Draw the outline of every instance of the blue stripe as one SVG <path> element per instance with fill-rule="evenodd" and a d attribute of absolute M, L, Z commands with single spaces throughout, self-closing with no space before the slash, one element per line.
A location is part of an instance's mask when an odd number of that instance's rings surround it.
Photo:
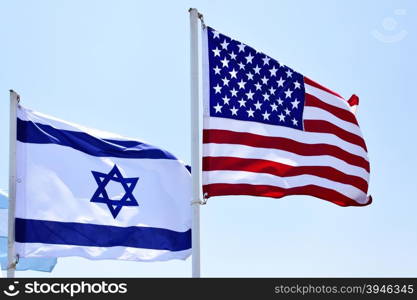
<path fill-rule="evenodd" d="M 119 246 L 139 248 L 160 250 L 179 251 L 191 248 L 191 229 L 185 232 L 178 232 L 166 229 L 147 227 L 121 227 L 102 225 L 62 222 L 27 219 L 15 218 L 15 236 L 16 242 L 25 243 L 39 243 L 69 245 L 107 247 Z"/>
<path fill-rule="evenodd" d="M 82 132 L 58 129 L 48 125 L 17 119 L 17 140 L 25 143 L 48 144 L 55 144 L 70 147 L 83 152 L 87 154 L 99 157 L 137 158 L 158 159 L 171 159 L 176 160 L 176 157 L 166 151 L 147 144 L 136 141 L 124 141 L 108 139 L 101 139 L 86 133 Z"/>

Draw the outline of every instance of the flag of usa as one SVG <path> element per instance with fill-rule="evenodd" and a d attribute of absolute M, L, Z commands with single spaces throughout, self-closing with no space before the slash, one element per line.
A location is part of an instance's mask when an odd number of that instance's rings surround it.
<path fill-rule="evenodd" d="M 344 206 L 360 206 L 369 204 L 372 200 L 367 195 L 370 169 L 366 146 L 353 110 L 357 103 L 356 96 L 347 101 L 338 94 L 326 88 L 266 55 L 207 26 L 203 31 L 204 113 L 203 152 L 203 191 L 207 197 L 226 195 L 249 195 L 279 198 L 288 195 L 311 195 Z"/>

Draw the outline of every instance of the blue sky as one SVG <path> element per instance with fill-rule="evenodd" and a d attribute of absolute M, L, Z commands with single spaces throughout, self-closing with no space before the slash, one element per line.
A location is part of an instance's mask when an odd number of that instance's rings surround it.
<path fill-rule="evenodd" d="M 220 197 L 211 199 L 201 210 L 202 276 L 214 277 L 393 276 L 417 276 L 417 186 L 416 182 L 417 150 L 414 132 L 417 128 L 417 102 L 414 96 L 415 81 L 417 76 L 416 1 L 406 1 L 288 1 L 82 1 L 1 1 L 0 7 L 0 95 L 0 188 L 8 189 L 8 91 L 11 87 L 21 94 L 23 104 L 38 111 L 87 126 L 142 139 L 167 149 L 185 161 L 190 161 L 189 114 L 189 48 L 188 7 L 197 7 L 204 15 L 207 24 L 270 55 L 298 71 L 348 97 L 355 92 L 360 98 L 358 118 L 368 146 L 372 169 L 370 188 L 375 203 L 365 208 L 344 208 L 308 196 L 295 196 L 278 199 L 247 197 Z M 107 261 L 91 261 L 80 258 L 61 258 L 53 273 L 18 272 L 17 276 L 41 276 L 72 277 L 81 276 L 142 277 L 191 276 L 191 260 L 154 263 Z"/>

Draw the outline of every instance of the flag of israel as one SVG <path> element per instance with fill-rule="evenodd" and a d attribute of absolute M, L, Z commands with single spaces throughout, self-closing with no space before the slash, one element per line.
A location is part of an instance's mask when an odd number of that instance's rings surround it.
<path fill-rule="evenodd" d="M 139 141 L 88 128 L 51 117 L 19 106 L 17 114 L 17 179 L 15 227 L 16 231 L 16 253 L 21 257 L 52 257 L 79 256 L 91 259 L 115 259 L 149 261 L 176 259 L 185 259 L 190 255 L 191 241 L 191 176 L 185 165 L 169 152 Z"/>

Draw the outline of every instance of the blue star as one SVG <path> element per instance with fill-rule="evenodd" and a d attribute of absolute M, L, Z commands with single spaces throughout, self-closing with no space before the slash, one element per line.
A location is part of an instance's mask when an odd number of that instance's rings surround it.
<path fill-rule="evenodd" d="M 124 178 L 117 166 L 115 165 L 108 174 L 102 173 L 95 171 L 91 171 L 98 185 L 97 189 L 92 197 L 90 202 L 103 203 L 107 205 L 113 217 L 116 218 L 123 206 L 139 206 L 139 205 L 132 193 L 136 185 L 139 178 Z M 114 200 L 110 199 L 108 195 L 106 189 L 106 185 L 111 181 L 119 182 L 123 186 L 125 193 L 123 197 L 119 200 Z"/>

